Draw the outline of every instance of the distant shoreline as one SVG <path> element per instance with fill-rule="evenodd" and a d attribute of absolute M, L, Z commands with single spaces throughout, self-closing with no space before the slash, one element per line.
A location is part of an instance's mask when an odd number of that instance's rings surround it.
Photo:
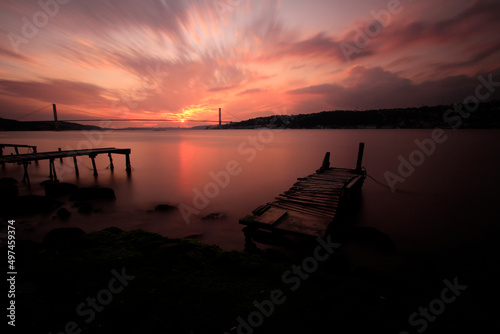
<path fill-rule="evenodd" d="M 443 105 L 429 107 L 381 109 L 360 111 L 347 110 L 323 111 L 318 113 L 291 115 L 275 115 L 255 118 L 242 121 L 219 125 L 204 125 L 189 127 L 143 127 L 109 128 L 62 121 L 58 121 L 57 128 L 53 121 L 22 121 L 0 118 L 0 131 L 60 131 L 93 130 L 108 131 L 121 130 L 150 130 L 154 131 L 177 130 L 254 129 L 260 129 L 264 128 L 271 129 L 431 129 L 435 128 L 450 129 L 500 129 L 500 100 L 482 103 L 471 110 L 469 106 L 463 104 Z"/>

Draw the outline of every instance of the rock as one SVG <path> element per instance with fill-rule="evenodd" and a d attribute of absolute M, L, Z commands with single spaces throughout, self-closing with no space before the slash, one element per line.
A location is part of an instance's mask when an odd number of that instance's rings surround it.
<path fill-rule="evenodd" d="M 78 228 L 59 228 L 49 232 L 45 235 L 43 239 L 43 243 L 47 248 L 52 250 L 59 249 L 74 247 L 80 244 L 81 239 L 85 232 Z"/>
<path fill-rule="evenodd" d="M 62 202 L 43 196 L 31 195 L 24 195 L 26 196 L 21 196 L 0 203 L 0 212 L 9 215 L 30 215 L 48 213 L 52 211 L 56 208 L 62 204 Z"/>
<path fill-rule="evenodd" d="M 71 212 L 65 208 L 60 208 L 56 213 L 57 217 L 63 220 L 67 220 L 71 215 Z"/>
<path fill-rule="evenodd" d="M 113 189 L 109 188 L 99 187 L 89 187 L 85 188 L 79 188 L 73 193 L 69 199 L 72 201 L 77 201 L 98 200 L 114 200 L 116 197 Z"/>
<path fill-rule="evenodd" d="M 15 179 L 11 178 L 0 178 L 0 201 L 3 201 L 11 199 L 16 197 L 19 195 L 19 191 L 17 186 L 16 185 L 17 181 Z"/>
<path fill-rule="evenodd" d="M 78 207 L 78 213 L 83 214 L 88 214 L 92 213 L 93 210 L 92 205 L 86 202 L 78 202 L 73 205 L 76 207 Z"/>
<path fill-rule="evenodd" d="M 64 196 L 68 195 L 72 193 L 78 189 L 78 186 L 75 185 L 70 183 L 62 182 L 45 181 L 41 183 L 45 190 L 45 195 L 51 197 L 55 197 L 55 198 Z"/>
<path fill-rule="evenodd" d="M 211 213 L 201 218 L 204 220 L 208 220 L 223 219 L 227 217 L 224 213 Z"/>
<path fill-rule="evenodd" d="M 165 212 L 170 211 L 177 208 L 174 206 L 173 206 L 166 204 L 160 204 L 155 207 L 154 211 L 161 212 Z"/>

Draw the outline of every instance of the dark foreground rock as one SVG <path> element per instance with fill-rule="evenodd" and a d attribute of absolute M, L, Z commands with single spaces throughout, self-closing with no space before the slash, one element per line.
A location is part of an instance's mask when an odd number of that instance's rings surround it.
<path fill-rule="evenodd" d="M 78 186 L 77 186 L 73 184 L 64 182 L 45 181 L 41 183 L 44 188 L 46 197 L 47 196 L 57 198 L 59 197 L 66 196 L 74 192 L 78 189 Z"/>
<path fill-rule="evenodd" d="M 19 191 L 17 185 L 16 186 L 17 181 L 15 179 L 11 178 L 0 178 L 0 201 L 3 201 L 12 199 L 18 196 L 19 195 Z"/>
<path fill-rule="evenodd" d="M 439 298 L 443 285 L 441 278 L 418 279 L 426 273 L 420 272 L 418 277 L 411 272 L 400 271 L 395 274 L 374 269 L 354 272 L 338 265 L 342 252 L 330 254 L 327 242 L 315 245 L 320 251 L 313 250 L 290 258 L 271 251 L 254 254 L 222 250 L 217 247 L 186 239 L 172 239 L 143 231 L 123 231 L 115 227 L 87 234 L 76 228 L 56 229 L 45 236 L 42 243 L 19 243 L 15 257 L 22 263 L 22 273 L 17 278 L 16 304 L 18 315 L 30 315 L 17 324 L 20 331 L 38 333 L 64 333 L 70 321 L 74 332 L 91 333 L 369 333 L 399 333 L 406 330 L 413 332 L 420 327 L 411 328 L 407 318 L 421 307 L 427 307 L 434 298 Z M 450 307 L 446 306 L 446 313 L 428 325 L 426 333 L 451 333 L 454 328 L 471 329 L 471 325 L 477 325 L 467 302 L 467 291 Z"/>
<path fill-rule="evenodd" d="M 30 195 L 24 195 L 5 201 L 0 202 L 0 213 L 4 215 L 20 216 L 24 215 L 45 214 L 51 212 L 62 204 L 62 202 L 43 196 Z"/>
<path fill-rule="evenodd" d="M 99 187 L 87 187 L 83 188 L 79 188 L 71 195 L 70 200 L 73 201 L 78 201 L 99 200 L 114 200 L 116 197 L 113 189 L 109 188 Z"/>

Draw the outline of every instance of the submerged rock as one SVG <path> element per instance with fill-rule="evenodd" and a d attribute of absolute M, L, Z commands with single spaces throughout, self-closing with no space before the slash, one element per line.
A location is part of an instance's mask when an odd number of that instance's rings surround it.
<path fill-rule="evenodd" d="M 223 219 L 227 217 L 224 213 L 211 213 L 201 218 L 204 220 L 208 220 Z"/>
<path fill-rule="evenodd" d="M 43 241 L 44 246 L 48 248 L 49 250 L 60 249 L 75 247 L 79 244 L 82 238 L 86 233 L 82 230 L 78 228 L 59 228 L 49 232 L 44 236 Z"/>
<path fill-rule="evenodd" d="M 155 207 L 154 211 L 159 212 L 164 212 L 171 211 L 177 208 L 177 207 L 166 204 L 160 204 Z"/>
<path fill-rule="evenodd" d="M 66 220 L 71 216 L 71 212 L 65 208 L 60 208 L 56 213 L 56 217 L 60 218 L 62 220 Z"/>
<path fill-rule="evenodd" d="M 70 198 L 71 201 L 77 201 L 98 200 L 114 200 L 116 197 L 113 189 L 109 188 L 99 187 L 88 187 L 84 188 L 80 188 L 75 191 Z"/>
<path fill-rule="evenodd" d="M 14 198 L 18 196 L 19 195 L 19 191 L 17 186 L 16 185 L 17 181 L 15 179 L 11 178 L 0 178 L 0 201 L 2 201 Z"/>
<path fill-rule="evenodd" d="M 77 186 L 73 184 L 64 182 L 45 181 L 41 183 L 44 188 L 45 192 L 45 195 L 51 197 L 55 197 L 55 198 L 64 196 L 68 195 L 72 193 L 78 189 L 78 186 Z"/>
<path fill-rule="evenodd" d="M 63 204 L 61 202 L 44 196 L 30 195 L 26 195 L 24 196 L 20 196 L 0 203 L 0 210 L 3 214 L 12 215 L 30 215 L 48 213 L 52 211 L 56 208 Z"/>

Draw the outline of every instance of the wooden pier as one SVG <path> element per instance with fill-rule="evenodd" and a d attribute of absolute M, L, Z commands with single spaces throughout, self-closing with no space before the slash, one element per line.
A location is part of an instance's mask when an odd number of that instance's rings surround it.
<path fill-rule="evenodd" d="M 91 159 L 93 168 L 93 175 L 96 176 L 98 175 L 97 169 L 95 161 L 95 157 L 100 154 L 107 154 L 110 162 L 110 170 L 113 171 L 114 167 L 112 158 L 112 154 L 121 154 L 126 156 L 126 169 L 127 173 L 131 172 L 130 156 L 131 148 L 123 149 L 111 147 L 109 148 L 102 148 L 62 151 L 60 148 L 58 151 L 42 152 L 36 152 L 36 147 L 33 153 L 0 156 L 0 164 L 13 163 L 22 164 L 24 168 L 23 182 L 30 184 L 28 172 L 28 166 L 32 161 L 37 162 L 41 160 L 49 160 L 49 168 L 50 174 L 49 176 L 51 180 L 57 180 L 56 168 L 54 163 L 55 159 L 60 159 L 61 163 L 63 158 L 73 158 L 74 167 L 76 176 L 79 176 L 78 166 L 76 156 L 87 156 Z M 15 146 L 8 144 L 0 144 L 0 147 L 5 146 Z M 24 147 L 21 145 L 14 145 L 18 147 Z"/>
<path fill-rule="evenodd" d="M 259 207 L 252 211 L 253 215 L 240 220 L 239 223 L 246 226 L 243 230 L 245 234 L 245 248 L 249 250 L 255 248 L 254 240 L 264 243 L 284 245 L 288 242 L 287 235 L 308 239 L 324 238 L 333 226 L 340 223 L 338 217 L 347 210 L 359 199 L 363 183 L 366 176 L 366 171 L 362 166 L 364 143 L 360 143 L 357 162 L 355 169 L 337 168 L 331 168 L 329 160 L 330 152 L 326 153 L 322 166 L 316 173 L 301 178 L 288 190 L 276 197 L 275 200 Z"/>
<path fill-rule="evenodd" d="M 4 148 L 9 147 L 13 147 L 16 154 L 16 155 L 20 154 L 19 152 L 19 148 L 28 148 L 28 150 L 32 150 L 33 153 L 37 153 L 37 146 L 28 145 L 16 144 L 0 144 L 0 156 L 3 156 L 4 151 L 3 153 Z"/>

